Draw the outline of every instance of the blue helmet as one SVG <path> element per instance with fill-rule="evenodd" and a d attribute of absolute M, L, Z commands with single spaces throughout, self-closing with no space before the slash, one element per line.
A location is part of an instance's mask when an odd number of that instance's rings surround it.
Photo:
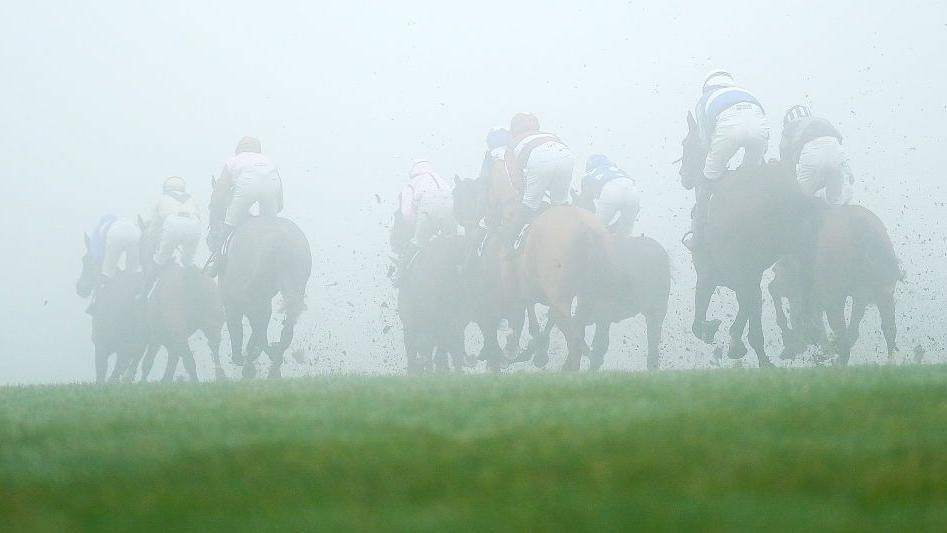
<path fill-rule="evenodd" d="M 500 127 L 496 127 L 491 129 L 487 136 L 486 141 L 488 148 L 492 150 L 509 145 L 512 140 L 512 135 L 508 129 Z"/>
<path fill-rule="evenodd" d="M 614 166 L 611 162 L 608 157 L 602 154 L 594 154 L 588 157 L 586 165 L 586 172 L 589 172 L 595 169 L 611 166 Z"/>

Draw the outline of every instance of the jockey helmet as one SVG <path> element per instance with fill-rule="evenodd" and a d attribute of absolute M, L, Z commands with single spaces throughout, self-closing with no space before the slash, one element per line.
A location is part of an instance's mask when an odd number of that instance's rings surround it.
<path fill-rule="evenodd" d="M 186 183 L 184 179 L 177 176 L 173 176 L 166 179 L 163 185 L 163 193 L 169 193 L 173 192 L 186 193 Z"/>
<path fill-rule="evenodd" d="M 486 142 L 489 150 L 493 150 L 502 147 L 507 146 L 512 140 L 511 132 L 507 129 L 502 127 L 493 127 L 487 135 Z"/>
<path fill-rule="evenodd" d="M 795 105 L 786 112 L 784 116 L 784 126 L 795 120 L 802 118 L 808 118 L 812 116 L 810 109 L 808 107 L 801 105 Z"/>
<path fill-rule="evenodd" d="M 246 152 L 255 153 L 262 153 L 261 144 L 259 140 L 253 137 L 245 136 L 239 142 L 235 150 L 235 155 Z"/>
<path fill-rule="evenodd" d="M 423 159 L 418 159 L 413 162 L 410 172 L 409 170 L 409 179 L 412 179 L 417 176 L 427 174 L 434 174 L 434 169 L 433 164 L 429 160 Z"/>
<path fill-rule="evenodd" d="M 732 74 L 727 71 L 716 69 L 708 73 L 705 77 L 702 90 L 704 92 L 721 88 L 733 87 L 735 82 Z"/>
<path fill-rule="evenodd" d="M 532 131 L 536 131 L 540 129 L 540 124 L 537 117 L 531 113 L 518 113 L 512 117 L 511 123 L 510 132 L 513 137 Z"/>

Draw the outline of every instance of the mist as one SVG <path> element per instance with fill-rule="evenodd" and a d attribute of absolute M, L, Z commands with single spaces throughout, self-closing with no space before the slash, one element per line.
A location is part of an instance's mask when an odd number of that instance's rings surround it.
<path fill-rule="evenodd" d="M 385 274 L 389 263 L 388 226 L 412 159 L 429 158 L 443 176 L 476 177 L 487 131 L 520 111 L 534 112 L 575 151 L 579 167 L 590 153 L 606 153 L 636 179 L 643 203 L 636 230 L 659 240 L 672 256 L 672 294 L 664 341 L 665 365 L 673 369 L 716 366 L 713 350 L 691 337 L 694 273 L 680 237 L 687 229 L 694 195 L 681 188 L 674 162 L 705 72 L 725 67 L 763 102 L 772 129 L 770 156 L 775 158 L 784 109 L 801 102 L 839 126 L 856 174 L 856 202 L 869 207 L 886 223 L 907 275 L 897 292 L 901 348 L 926 352 L 924 362 L 944 362 L 947 249 L 944 173 L 947 73 L 941 66 L 947 45 L 947 6 L 941 2 L 864 2 L 856 8 L 842 3 L 731 2 L 696 6 L 689 2 L 481 2 L 459 5 L 424 2 L 169 2 L 159 4 L 38 2 L 9 4 L 0 23 L 0 58 L 6 74 L 0 89 L 0 144 L 8 194 L 0 237 L 5 252 L 0 287 L 0 383 L 88 382 L 93 376 L 90 320 L 75 290 L 84 236 L 102 215 L 148 216 L 166 176 L 182 176 L 203 207 L 208 204 L 211 182 L 242 136 L 255 135 L 280 168 L 286 194 L 285 215 L 299 224 L 312 242 L 314 267 L 295 347 L 305 352 L 305 362 L 288 364 L 287 375 L 400 373 L 404 366 L 394 289 Z M 641 319 L 615 327 L 606 369 L 644 369 Z M 885 357 L 876 313 L 870 311 L 853 364 L 871 364 Z M 711 313 L 733 313 L 733 294 L 720 290 Z M 770 310 L 764 317 L 768 345 L 778 342 Z M 202 376 L 207 374 L 206 348 L 193 341 Z M 469 328 L 472 352 L 478 333 Z"/>

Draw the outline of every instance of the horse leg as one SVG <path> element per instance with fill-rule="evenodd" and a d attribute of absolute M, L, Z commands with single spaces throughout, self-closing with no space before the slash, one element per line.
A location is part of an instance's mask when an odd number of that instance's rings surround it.
<path fill-rule="evenodd" d="M 538 368 L 543 368 L 548 364 L 549 358 L 549 349 L 551 330 L 556 325 L 551 312 L 543 329 L 538 336 L 533 340 L 532 359 L 533 365 Z"/>
<path fill-rule="evenodd" d="M 604 362 L 604 358 L 608 350 L 610 342 L 610 329 L 611 325 L 610 321 L 603 320 L 595 323 L 595 331 L 589 356 L 590 362 L 590 370 L 595 371 L 599 370 L 602 366 Z"/>
<path fill-rule="evenodd" d="M 727 356 L 731 359 L 741 359 L 749 352 L 743 340 L 743 336 L 749 319 L 749 308 L 751 304 L 741 300 L 738 292 L 738 311 L 733 323 L 729 329 L 730 343 Z"/>
<path fill-rule="evenodd" d="M 587 347 L 581 334 L 585 329 L 571 314 L 571 299 L 561 297 L 558 301 L 551 301 L 550 312 L 550 320 L 554 321 L 563 333 L 566 340 L 568 354 L 562 368 L 562 372 L 577 372 L 580 368 L 581 359 L 585 352 Z"/>
<path fill-rule="evenodd" d="M 516 360 L 522 351 L 520 343 L 524 326 L 524 313 L 521 312 L 514 315 L 513 319 L 508 321 L 511 332 L 506 336 L 503 349 L 503 353 L 508 362 Z M 530 305 L 526 307 L 526 314 L 529 315 L 529 309 L 534 307 Z M 530 323 L 530 328 L 533 326 Z"/>
<path fill-rule="evenodd" d="M 190 381 L 198 384 L 199 380 L 196 367 L 196 363 L 192 351 L 189 346 L 187 340 L 182 343 L 181 350 L 181 357 L 185 368 L 188 374 Z"/>
<path fill-rule="evenodd" d="M 226 313 L 226 321 L 231 343 L 231 360 L 234 364 L 239 365 L 245 364 L 244 348 L 243 343 L 244 339 L 243 320 L 244 314 L 240 311 L 232 309 L 233 306 L 228 306 Z"/>
<path fill-rule="evenodd" d="M 272 312 L 272 301 L 267 299 L 256 306 L 247 312 L 251 330 L 250 337 L 247 342 L 246 357 L 242 374 L 245 379 L 252 379 L 256 374 L 255 363 L 266 347 L 268 340 L 268 327 Z"/>
<path fill-rule="evenodd" d="M 177 369 L 178 363 L 181 357 L 177 343 L 175 342 L 166 345 L 167 356 L 168 354 L 166 369 L 161 381 L 163 383 L 172 383 Z"/>
<path fill-rule="evenodd" d="M 221 342 L 221 325 L 217 323 L 208 325 L 202 329 L 207 340 L 211 353 L 212 360 L 215 367 L 215 378 L 219 381 L 223 381 L 227 379 L 226 374 L 222 366 L 219 353 Z"/>
<path fill-rule="evenodd" d="M 160 349 L 161 345 L 157 343 L 150 343 L 142 360 L 141 367 L 141 377 L 140 382 L 147 382 L 150 373 L 157 353 Z"/>
<path fill-rule="evenodd" d="M 845 298 L 833 298 L 831 304 L 826 306 L 826 316 L 830 327 L 836 336 L 836 342 L 838 350 L 838 364 L 845 367 L 849 362 L 851 346 L 848 337 L 848 332 L 844 316 L 845 302 Z"/>
<path fill-rule="evenodd" d="M 860 334 L 860 324 L 865 314 L 867 308 L 867 304 L 863 298 L 853 297 L 853 302 L 852 311 L 848 327 L 848 336 L 851 346 L 854 346 Z"/>
<path fill-rule="evenodd" d="M 697 338 L 707 344 L 713 344 L 714 340 L 714 336 L 721 324 L 721 320 L 706 320 L 706 316 L 712 296 L 716 288 L 716 286 L 699 273 L 698 280 L 695 291 L 695 315 L 692 327 L 692 331 Z"/>
<path fill-rule="evenodd" d="M 445 374 L 450 372 L 448 353 L 447 349 L 439 344 L 438 344 L 434 351 L 434 372 L 441 374 Z"/>
<path fill-rule="evenodd" d="M 404 332 L 404 342 L 406 358 L 406 373 L 409 375 L 415 375 L 419 373 L 419 359 L 416 333 L 412 327 L 405 327 Z"/>
<path fill-rule="evenodd" d="M 119 350 L 116 354 L 116 360 L 108 379 L 109 383 L 119 383 L 122 377 L 130 363 L 130 359 L 132 358 L 131 354 L 124 350 Z"/>
<path fill-rule="evenodd" d="M 666 314 L 666 310 L 659 313 L 650 313 L 646 315 L 647 339 L 648 343 L 647 368 L 652 371 L 659 370 L 660 366 L 660 347 L 663 329 L 663 324 Z"/>
<path fill-rule="evenodd" d="M 893 289 L 888 290 L 878 298 L 877 303 L 881 320 L 881 327 L 885 339 L 889 362 L 890 363 L 895 361 L 896 354 L 899 350 L 896 343 L 897 327 L 895 317 L 895 303 Z"/>
<path fill-rule="evenodd" d="M 108 366 L 108 359 L 110 354 L 104 348 L 97 344 L 95 347 L 95 361 L 96 383 L 100 384 L 105 382 Z"/>
<path fill-rule="evenodd" d="M 750 345 L 756 353 L 761 368 L 774 366 L 765 352 L 764 338 L 762 324 L 762 291 L 760 287 L 760 278 L 756 278 L 740 291 L 745 295 L 740 303 L 741 310 L 746 304 L 749 326 L 748 339 Z"/>
<path fill-rule="evenodd" d="M 784 360 L 791 360 L 802 351 L 798 337 L 799 333 L 795 328 L 791 328 L 784 307 L 784 287 L 781 279 L 777 277 L 769 284 L 768 289 L 773 302 L 776 319 L 777 324 L 780 330 L 784 348 L 779 357 Z"/>

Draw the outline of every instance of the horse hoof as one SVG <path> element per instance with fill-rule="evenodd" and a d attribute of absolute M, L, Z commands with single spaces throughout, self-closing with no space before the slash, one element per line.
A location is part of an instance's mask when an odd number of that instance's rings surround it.
<path fill-rule="evenodd" d="M 215 379 L 218 381 L 227 381 L 227 376 L 225 372 L 222 368 L 217 368 L 215 372 Z"/>
<path fill-rule="evenodd" d="M 742 359 L 748 352 L 746 345 L 742 341 L 731 344 L 727 354 L 730 359 Z"/>
<path fill-rule="evenodd" d="M 281 372 L 280 367 L 271 367 L 270 371 L 268 373 L 267 378 L 273 380 L 277 379 L 281 379 Z"/>
<path fill-rule="evenodd" d="M 600 370 L 604 363 L 604 358 L 590 357 L 589 371 L 594 372 Z"/>
<path fill-rule="evenodd" d="M 692 331 L 697 338 L 706 344 L 713 344 L 715 336 L 721 325 L 722 321 L 714 319 L 714 320 L 699 322 L 695 322 L 692 327 Z"/>
<path fill-rule="evenodd" d="M 243 366 L 242 377 L 247 380 L 252 379 L 256 376 L 256 369 L 254 364 L 248 364 Z"/>
<path fill-rule="evenodd" d="M 538 353 L 533 357 L 532 362 L 535 367 L 540 369 L 545 368 L 549 361 L 549 357 L 547 353 Z"/>
<path fill-rule="evenodd" d="M 775 366 L 769 359 L 765 358 L 760 358 L 759 361 L 759 368 L 775 368 Z"/>

